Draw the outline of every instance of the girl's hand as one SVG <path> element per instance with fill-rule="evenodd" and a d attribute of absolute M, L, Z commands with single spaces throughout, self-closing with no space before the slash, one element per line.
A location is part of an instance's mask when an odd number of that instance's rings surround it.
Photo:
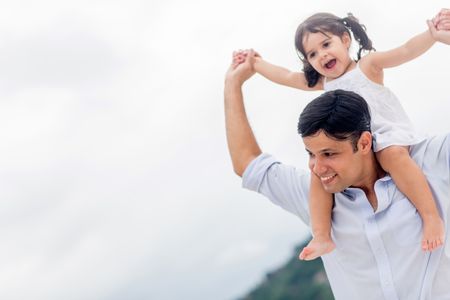
<path fill-rule="evenodd" d="M 427 21 L 427 23 L 429 27 L 430 32 L 434 39 L 437 41 L 450 45 L 450 30 L 437 30 L 436 27 L 432 21 Z"/>
<path fill-rule="evenodd" d="M 244 62 L 246 57 L 246 53 L 245 51 L 240 49 L 241 50 L 235 51 L 233 52 L 232 59 L 232 64 L 234 65 L 238 65 Z"/>
<path fill-rule="evenodd" d="M 261 58 L 261 56 L 257 52 L 252 49 L 243 50 L 239 49 L 241 50 L 235 51 L 233 53 L 233 64 L 235 64 L 235 65 L 243 63 L 248 55 L 251 55 L 252 57 L 251 61 L 253 64 L 255 56 L 256 57 Z"/>
<path fill-rule="evenodd" d="M 252 76 L 255 72 L 252 65 L 250 61 L 250 59 L 246 59 L 241 63 L 235 63 L 234 55 L 239 55 L 239 51 L 235 51 L 234 53 L 233 51 L 233 59 L 231 64 L 226 74 L 225 79 L 226 85 L 228 84 L 226 83 L 233 84 L 238 84 L 238 86 L 242 86 L 243 83 Z"/>
<path fill-rule="evenodd" d="M 437 30 L 450 30 L 450 9 L 442 9 L 432 20 L 433 24 Z"/>

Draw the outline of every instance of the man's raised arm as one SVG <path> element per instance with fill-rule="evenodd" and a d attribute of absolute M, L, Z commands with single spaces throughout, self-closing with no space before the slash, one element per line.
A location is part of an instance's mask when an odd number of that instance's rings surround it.
<path fill-rule="evenodd" d="M 224 93 L 226 132 L 229 151 L 235 173 L 242 176 L 246 168 L 251 161 L 258 156 L 261 152 L 248 121 L 243 101 L 242 87 L 243 83 L 255 73 L 252 66 L 251 60 L 254 55 L 247 55 L 245 62 L 237 65 L 232 63 L 226 74 Z"/>

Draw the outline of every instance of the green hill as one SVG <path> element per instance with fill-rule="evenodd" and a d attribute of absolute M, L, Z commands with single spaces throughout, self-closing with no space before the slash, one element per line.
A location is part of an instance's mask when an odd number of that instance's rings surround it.
<path fill-rule="evenodd" d="M 283 266 L 279 269 L 268 273 L 262 283 L 261 283 L 247 295 L 239 299 L 241 300 L 325 300 L 334 299 L 325 273 L 321 259 L 316 259 L 312 261 L 300 261 L 298 258 L 298 252 L 306 245 L 301 245 L 297 247 L 292 258 Z"/>

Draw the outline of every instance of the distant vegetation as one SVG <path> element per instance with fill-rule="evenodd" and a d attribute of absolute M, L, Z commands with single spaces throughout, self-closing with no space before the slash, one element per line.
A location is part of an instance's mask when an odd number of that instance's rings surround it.
<path fill-rule="evenodd" d="M 267 274 L 263 282 L 245 296 L 239 299 L 243 300 L 329 300 L 334 299 L 325 273 L 321 259 L 316 259 L 312 261 L 300 261 L 298 258 L 298 253 L 305 245 L 300 245 L 295 251 L 294 256 L 283 266 L 279 269 Z"/>

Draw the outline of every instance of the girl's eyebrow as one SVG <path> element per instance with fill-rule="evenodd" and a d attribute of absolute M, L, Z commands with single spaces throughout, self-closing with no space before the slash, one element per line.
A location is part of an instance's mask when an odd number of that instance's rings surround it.
<path fill-rule="evenodd" d="M 321 42 L 320 40 L 320 44 L 322 44 L 327 41 L 330 40 L 330 37 L 326 36 Z M 310 56 L 308 55 L 314 50 L 309 50 L 311 51 L 306 52 L 306 56 Z"/>

